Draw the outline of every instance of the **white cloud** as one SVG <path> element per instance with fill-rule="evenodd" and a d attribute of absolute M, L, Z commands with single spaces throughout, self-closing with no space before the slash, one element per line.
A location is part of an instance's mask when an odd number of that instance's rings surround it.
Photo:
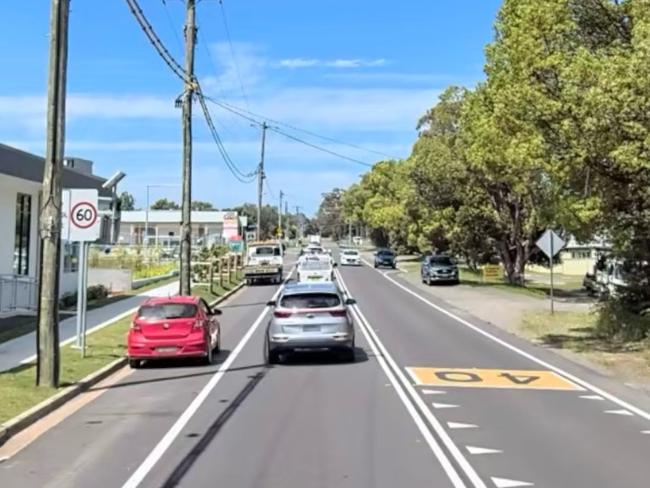
<path fill-rule="evenodd" d="M 202 82 L 204 89 L 216 89 L 227 94 L 236 93 L 240 94 L 242 84 L 246 91 L 257 85 L 263 78 L 263 69 L 269 62 L 262 54 L 262 48 L 256 44 L 240 42 L 233 43 L 233 54 L 228 43 L 213 43 L 208 46 L 220 75 L 203 77 Z"/>
<path fill-rule="evenodd" d="M 383 59 L 366 60 L 362 59 L 345 59 L 325 60 L 313 58 L 288 58 L 272 64 L 275 66 L 294 69 L 297 68 L 324 67 L 344 69 L 352 69 L 368 67 L 379 67 L 387 64 L 387 60 Z"/>

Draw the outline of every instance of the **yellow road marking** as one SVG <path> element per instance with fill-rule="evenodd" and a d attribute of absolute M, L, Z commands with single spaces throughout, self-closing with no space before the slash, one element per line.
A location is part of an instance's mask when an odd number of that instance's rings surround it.
<path fill-rule="evenodd" d="M 548 390 L 582 390 L 584 389 L 552 371 L 542 370 L 518 370 L 496 369 L 453 368 L 406 367 L 416 385 L 425 386 L 442 386 L 480 388 L 502 388 Z"/>

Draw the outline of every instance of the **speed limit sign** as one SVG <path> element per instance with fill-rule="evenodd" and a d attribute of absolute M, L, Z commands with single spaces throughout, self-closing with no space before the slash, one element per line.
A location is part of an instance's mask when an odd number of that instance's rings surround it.
<path fill-rule="evenodd" d="M 64 190 L 63 195 L 62 218 L 63 216 L 63 239 L 70 241 L 76 241 L 81 242 L 98 240 L 100 233 L 100 222 L 98 218 L 98 191 L 95 189 L 75 189 L 73 190 Z"/>

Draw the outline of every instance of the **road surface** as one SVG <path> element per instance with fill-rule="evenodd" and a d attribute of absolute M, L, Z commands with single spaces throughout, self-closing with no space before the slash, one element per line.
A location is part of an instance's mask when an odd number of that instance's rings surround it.
<path fill-rule="evenodd" d="M 365 267 L 340 269 L 339 281 L 359 303 L 355 308 L 357 347 L 355 364 L 341 363 L 325 355 L 298 357 L 271 368 L 263 363 L 263 335 L 268 316 L 267 302 L 276 293 L 277 285 L 246 288 L 223 307 L 223 352 L 214 366 L 166 364 L 135 371 L 0 465 L 0 486 L 41 487 L 200 487 L 204 486 L 309 488 L 313 487 L 388 488 L 450 487 L 647 488 L 650 484 L 650 403 L 646 397 L 543 349 L 519 340 L 471 317 L 460 316 L 398 277 L 398 273 Z"/>

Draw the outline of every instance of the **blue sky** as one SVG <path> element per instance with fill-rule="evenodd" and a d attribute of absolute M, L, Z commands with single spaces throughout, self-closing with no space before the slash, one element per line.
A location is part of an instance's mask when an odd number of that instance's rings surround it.
<path fill-rule="evenodd" d="M 288 124 L 397 157 L 407 157 L 416 136 L 415 126 L 419 116 L 435 103 L 438 93 L 450 84 L 471 86 L 483 78 L 484 45 L 492 39 L 494 20 L 500 0 L 406 0 L 402 2 L 383 0 L 223 0 L 234 48 L 234 59 L 226 37 L 218 0 L 200 0 L 197 9 L 199 40 L 196 51 L 196 70 L 205 92 L 214 98 Z M 107 177 L 119 168 L 128 174 L 121 187 L 135 194 L 137 205 L 144 206 L 146 184 L 174 184 L 180 182 L 181 140 L 180 113 L 172 103 L 182 90 L 180 83 L 154 52 L 122 0 L 73 0 L 70 21 L 66 154 L 94 160 L 96 173 Z M 48 45 L 49 1 L 29 2 L 13 0 L 4 5 L 0 44 L 4 67 L 0 82 L 0 141 L 39 154 L 44 154 L 45 108 Z M 300 205 L 310 213 L 316 210 L 322 192 L 352 184 L 366 168 L 323 154 L 272 132 L 268 133 L 266 167 L 269 185 L 264 199 L 276 202 L 279 190 L 286 192 L 290 206 Z M 194 199 L 209 200 L 220 208 L 255 200 L 256 185 L 238 183 L 225 167 L 197 109 L 195 113 Z M 259 128 L 213 105 L 213 116 L 230 156 L 244 172 L 253 171 L 259 159 Z M 141 7 L 173 55 L 182 62 L 182 28 L 184 13 L 183 0 L 140 0 Z M 375 154 L 293 133 L 328 149 L 371 163 L 381 158 Z M 166 197 L 179 200 L 179 188 L 152 188 L 152 199 Z"/>

